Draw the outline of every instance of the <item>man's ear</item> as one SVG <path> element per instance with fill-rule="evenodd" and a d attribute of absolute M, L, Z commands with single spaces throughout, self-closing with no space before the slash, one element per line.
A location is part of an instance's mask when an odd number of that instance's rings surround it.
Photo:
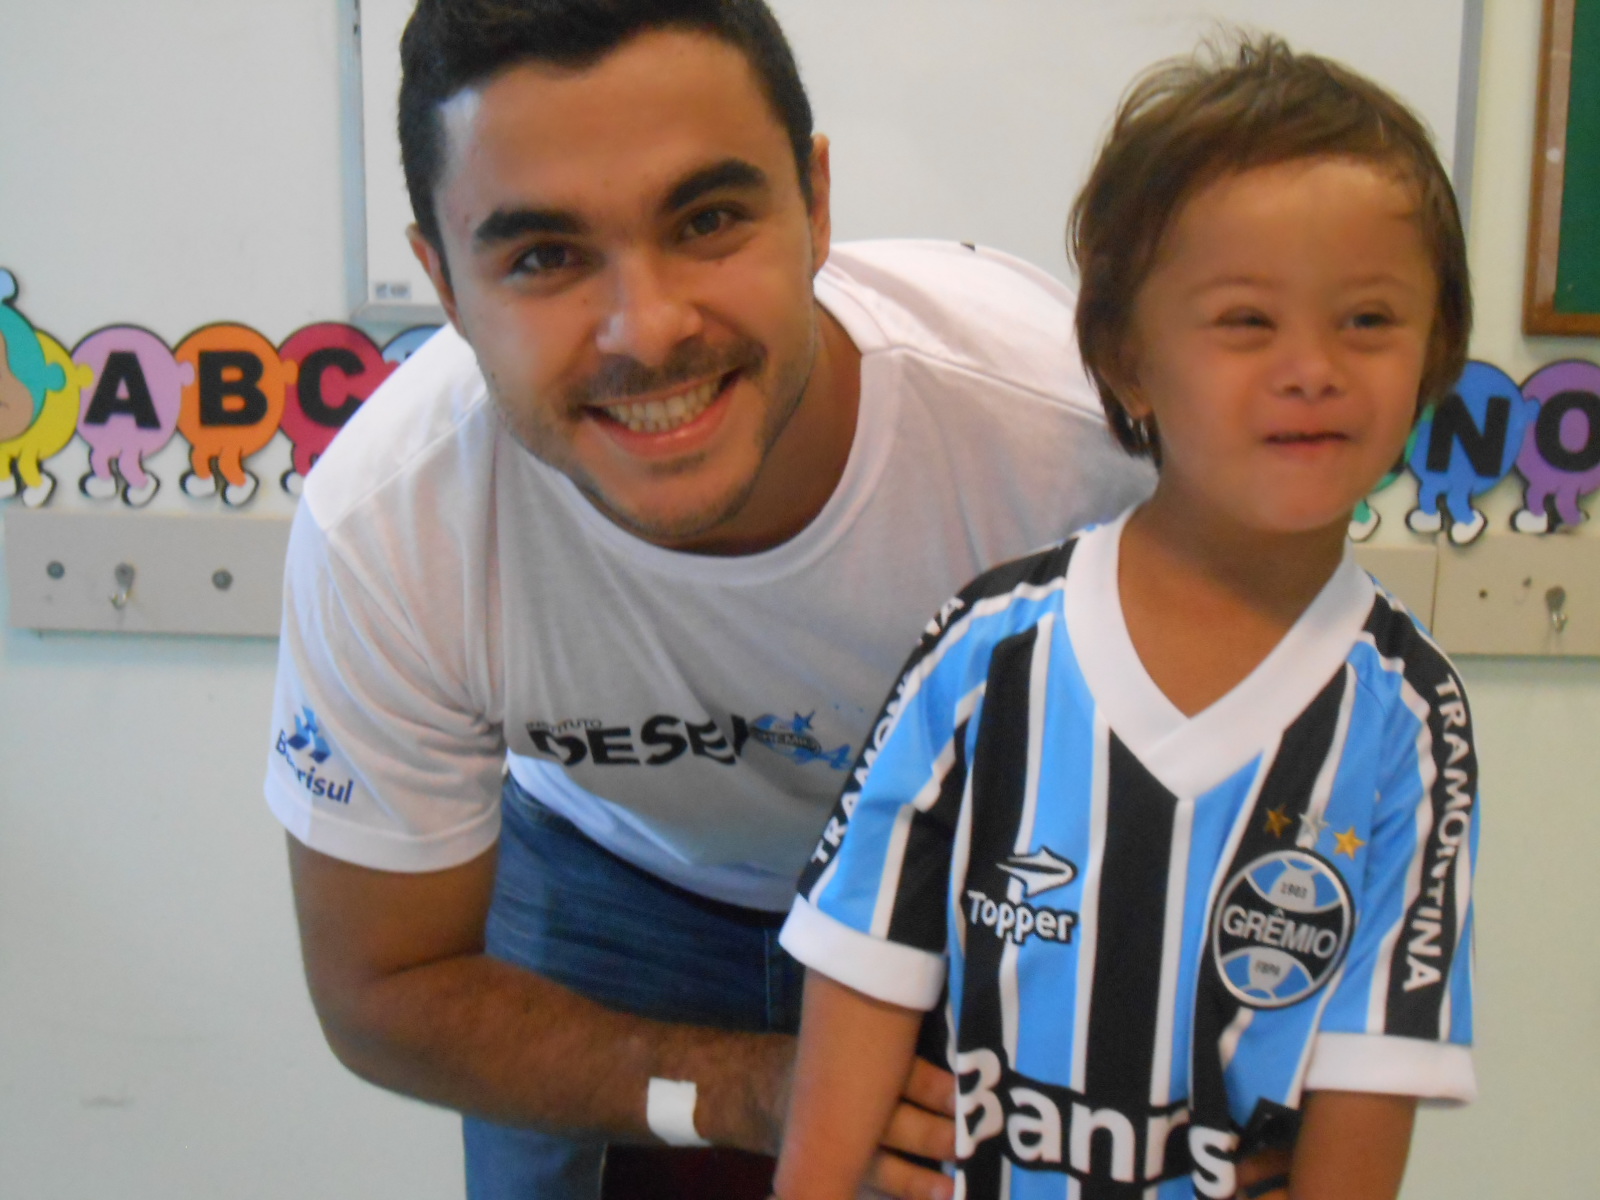
<path fill-rule="evenodd" d="M 459 334 L 463 332 L 458 316 L 456 301 L 446 265 L 441 251 L 423 235 L 418 225 L 414 223 L 407 228 L 407 235 L 412 251 L 426 272 L 437 293 L 449 321 Z"/>
<path fill-rule="evenodd" d="M 811 193 L 809 218 L 811 229 L 813 253 L 813 274 L 819 271 L 828 258 L 831 245 L 831 175 L 828 137 L 818 134 L 813 136 L 811 156 L 807 167 Z"/>

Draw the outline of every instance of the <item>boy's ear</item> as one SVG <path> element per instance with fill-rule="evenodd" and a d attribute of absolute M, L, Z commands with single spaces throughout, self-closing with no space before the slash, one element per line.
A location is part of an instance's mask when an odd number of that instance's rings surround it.
<path fill-rule="evenodd" d="M 1109 371 L 1105 372 L 1106 378 L 1118 402 L 1131 420 L 1138 421 L 1143 420 L 1150 416 L 1152 411 L 1139 386 L 1137 372 L 1125 357 Z"/>
<path fill-rule="evenodd" d="M 1129 418 L 1136 421 L 1149 417 L 1151 410 L 1142 393 L 1137 367 L 1138 355 L 1129 332 L 1112 361 L 1101 366 L 1100 372 Z"/>

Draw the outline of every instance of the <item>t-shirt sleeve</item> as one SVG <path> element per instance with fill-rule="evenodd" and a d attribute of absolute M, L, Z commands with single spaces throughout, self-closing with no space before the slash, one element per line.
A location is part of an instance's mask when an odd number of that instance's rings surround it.
<path fill-rule="evenodd" d="M 799 883 L 799 892 L 781 935 L 782 944 L 801 962 L 856 990 L 903 1007 L 927 1010 L 937 1005 L 945 981 L 947 917 L 952 847 L 966 789 L 969 735 L 983 689 L 968 685 L 976 648 L 968 620 L 949 621 L 962 603 L 957 600 L 933 621 L 880 714 Z"/>
<path fill-rule="evenodd" d="M 265 793 L 271 811 L 293 836 L 312 848 L 359 865 L 404 872 L 440 870 L 469 860 L 493 846 L 499 831 L 499 794 L 505 750 L 499 729 L 488 721 L 461 684 L 450 685 L 410 621 L 408 610 L 382 593 L 383 572 L 340 556 L 303 501 L 294 521 L 286 567 L 284 612 Z"/>
<path fill-rule="evenodd" d="M 1476 1084 L 1471 1048 L 1473 1038 L 1472 883 L 1477 843 L 1477 766 L 1470 715 L 1459 677 L 1437 649 L 1424 645 L 1408 660 L 1388 720 L 1358 922 L 1338 988 L 1324 1013 L 1305 1082 L 1306 1089 L 1366 1091 L 1415 1096 L 1428 1100 L 1463 1102 L 1475 1098 Z"/>

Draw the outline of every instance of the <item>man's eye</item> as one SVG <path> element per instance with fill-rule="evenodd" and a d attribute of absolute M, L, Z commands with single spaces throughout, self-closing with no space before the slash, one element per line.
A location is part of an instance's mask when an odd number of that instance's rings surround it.
<path fill-rule="evenodd" d="M 686 235 L 692 237 L 706 237 L 722 231 L 731 225 L 735 218 L 729 210 L 722 208 L 710 208 L 697 213 L 686 222 L 685 229 Z"/>
<path fill-rule="evenodd" d="M 513 272 L 525 275 L 535 275 L 557 271 L 575 266 L 579 259 L 574 247 L 558 243 L 536 245 L 520 256 L 513 265 Z"/>

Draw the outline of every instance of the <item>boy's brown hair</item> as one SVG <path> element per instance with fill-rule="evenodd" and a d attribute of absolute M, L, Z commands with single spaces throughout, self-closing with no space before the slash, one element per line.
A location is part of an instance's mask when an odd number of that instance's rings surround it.
<path fill-rule="evenodd" d="M 1453 191 L 1423 122 L 1389 92 L 1344 66 L 1319 56 L 1295 53 L 1278 37 L 1260 36 L 1240 41 L 1230 59 L 1221 50 L 1161 63 L 1136 80 L 1123 100 L 1088 181 L 1074 204 L 1068 228 L 1068 250 L 1081 278 L 1075 324 L 1082 358 L 1101 396 L 1113 434 L 1128 451 L 1160 459 L 1158 433 L 1133 421 L 1117 398 L 1111 380 L 1124 378 L 1136 298 L 1153 265 L 1165 233 L 1187 199 L 1221 176 L 1305 157 L 1343 155 L 1389 168 L 1416 190 L 1418 221 L 1436 273 L 1439 293 L 1418 400 L 1418 410 L 1442 397 L 1464 369 L 1472 313 L 1464 236 Z"/>

